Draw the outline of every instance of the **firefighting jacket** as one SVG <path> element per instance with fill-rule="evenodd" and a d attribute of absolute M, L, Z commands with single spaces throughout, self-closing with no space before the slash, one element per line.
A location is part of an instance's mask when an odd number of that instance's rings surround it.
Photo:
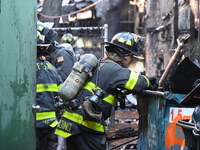
<path fill-rule="evenodd" d="M 105 91 L 106 93 L 103 99 L 100 107 L 103 114 L 103 119 L 101 120 L 106 120 L 107 118 L 111 116 L 111 110 L 113 105 L 116 105 L 118 100 L 115 93 L 117 88 L 121 88 L 129 90 L 133 93 L 136 94 L 149 87 L 150 83 L 147 77 L 138 74 L 134 72 L 129 69 L 121 67 L 120 65 L 113 61 L 107 58 L 107 59 L 101 61 L 101 62 L 98 68 L 90 80 L 90 81 L 85 84 L 81 92 L 81 96 L 79 97 L 80 101 L 84 101 L 84 98 L 89 95 L 93 94 L 93 89 L 101 89 Z M 91 120 L 86 120 L 84 115 L 81 111 L 77 110 L 76 112 L 71 112 L 67 110 L 66 109 L 57 127 L 55 134 L 62 136 L 66 138 L 72 135 L 77 134 L 84 130 L 87 132 L 93 132 L 97 133 L 102 134 L 106 132 L 104 124 L 104 122 Z"/>
<path fill-rule="evenodd" d="M 56 49 L 52 49 L 50 53 L 50 63 L 55 66 L 58 73 L 62 79 L 64 82 L 65 80 L 68 76 L 72 70 L 72 68 L 74 64 L 74 55 L 71 51 L 66 49 L 65 47 L 58 45 L 54 47 Z"/>
<path fill-rule="evenodd" d="M 37 112 L 36 113 L 36 127 L 42 128 L 43 127 L 48 126 L 55 127 L 57 123 L 56 118 L 55 108 L 54 106 L 56 102 L 56 100 L 55 98 L 58 94 L 59 89 L 62 83 L 62 80 L 58 74 L 54 66 L 49 63 L 48 61 L 44 60 L 40 57 L 37 58 L 36 69 L 36 105 L 39 105 L 41 108 L 41 110 Z"/>

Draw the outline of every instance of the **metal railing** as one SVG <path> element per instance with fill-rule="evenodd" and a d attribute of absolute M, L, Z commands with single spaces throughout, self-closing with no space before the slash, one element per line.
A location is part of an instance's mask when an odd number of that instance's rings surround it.
<path fill-rule="evenodd" d="M 70 33 L 74 36 L 76 36 L 80 38 L 84 45 L 85 46 L 81 47 L 84 51 L 91 53 L 96 53 L 93 51 L 101 51 L 101 57 L 104 57 L 105 55 L 105 46 L 100 44 L 103 42 L 108 42 L 108 26 L 106 23 L 104 26 L 98 27 L 69 27 L 51 28 L 54 30 L 58 32 L 58 43 L 63 35 L 66 33 Z"/>

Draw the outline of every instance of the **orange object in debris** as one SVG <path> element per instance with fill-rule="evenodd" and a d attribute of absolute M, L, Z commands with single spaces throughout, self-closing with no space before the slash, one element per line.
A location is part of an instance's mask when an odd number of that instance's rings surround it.
<path fill-rule="evenodd" d="M 165 138 L 166 150 L 170 150 L 176 145 L 181 145 L 181 148 L 184 148 L 185 144 L 185 138 L 184 133 L 182 127 L 176 125 L 176 124 L 178 121 L 179 120 L 185 119 L 189 119 L 193 116 L 189 115 L 190 116 L 184 116 L 180 113 L 179 113 L 174 117 L 172 117 L 172 123 L 169 124 L 166 129 L 166 136 Z M 182 110 L 180 109 L 179 109 L 180 111 Z"/>

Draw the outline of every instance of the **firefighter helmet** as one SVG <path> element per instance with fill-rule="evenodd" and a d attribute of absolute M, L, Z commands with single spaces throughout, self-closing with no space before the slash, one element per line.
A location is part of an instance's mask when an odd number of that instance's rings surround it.
<path fill-rule="evenodd" d="M 44 44 L 43 36 L 41 35 L 39 31 L 37 31 L 37 55 L 39 56 L 43 55 L 44 56 L 48 55 L 48 51 L 47 50 L 50 45 L 51 44 Z"/>
<path fill-rule="evenodd" d="M 140 53 L 140 49 L 141 37 L 138 35 L 128 32 L 121 32 L 114 35 L 114 36 L 111 41 L 112 42 L 105 42 L 101 44 L 107 44 L 106 49 L 109 52 L 113 52 L 123 56 L 134 55 L 139 55 Z"/>
<path fill-rule="evenodd" d="M 37 31 L 37 47 L 49 47 L 51 45 L 49 44 L 44 44 L 44 40 L 42 35 L 41 35 L 39 31 Z"/>
<path fill-rule="evenodd" d="M 61 43 L 67 43 L 71 44 L 71 45 L 75 43 L 78 38 L 78 37 L 71 35 L 73 34 L 67 33 L 63 35 L 61 39 Z"/>
<path fill-rule="evenodd" d="M 37 31 L 39 31 L 41 35 L 46 35 L 49 31 L 50 29 L 44 24 L 40 22 L 37 22 Z"/>

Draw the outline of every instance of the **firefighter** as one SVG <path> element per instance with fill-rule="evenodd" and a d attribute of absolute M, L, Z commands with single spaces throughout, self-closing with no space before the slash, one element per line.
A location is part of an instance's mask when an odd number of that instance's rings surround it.
<path fill-rule="evenodd" d="M 63 35 L 61 39 L 61 43 L 68 43 L 72 45 L 75 55 L 76 61 L 79 61 L 80 59 L 84 54 L 85 53 L 83 49 L 77 47 L 77 43 L 76 42 L 78 38 L 79 37 L 74 36 L 70 33 L 67 33 Z"/>
<path fill-rule="evenodd" d="M 41 109 L 40 110 L 36 112 L 36 146 L 37 150 L 49 150 L 54 143 L 56 142 L 57 138 L 57 137 L 54 133 L 55 128 L 57 124 L 56 113 L 55 107 L 54 106 L 56 102 L 56 96 L 58 96 L 58 92 L 60 87 L 62 83 L 62 79 L 61 78 L 57 72 L 55 67 L 47 61 L 45 60 L 45 56 L 48 55 L 47 49 L 50 44 L 44 44 L 42 37 L 42 36 L 38 31 L 37 34 L 37 53 L 36 74 L 36 105 L 39 105 Z"/>
<path fill-rule="evenodd" d="M 100 59 L 97 68 L 94 72 L 92 77 L 86 83 L 76 97 L 71 103 L 76 105 L 70 105 L 71 107 L 66 107 L 66 108 L 56 129 L 55 134 L 66 138 L 67 149 L 72 150 L 106 150 L 106 126 L 105 122 L 111 115 L 112 110 L 116 107 L 117 102 L 123 100 L 124 95 L 132 93 L 137 94 L 143 90 L 152 87 L 151 82 L 146 76 L 138 74 L 131 70 L 127 68 L 134 60 L 134 56 L 139 55 L 140 47 L 140 39 L 137 35 L 127 32 L 120 32 L 113 37 L 111 41 L 103 44 L 107 44 L 106 49 L 107 57 Z"/>
<path fill-rule="evenodd" d="M 58 36 L 57 32 L 55 31 L 51 28 L 47 27 L 44 23 L 40 22 L 37 22 L 37 31 L 39 31 L 41 35 L 44 35 L 45 36 L 44 41 L 44 43 L 52 43 L 57 40 L 57 36 Z"/>
<path fill-rule="evenodd" d="M 68 76 L 72 70 L 72 68 L 74 64 L 75 60 L 74 59 L 74 55 L 72 51 L 59 44 L 55 41 L 51 44 L 50 48 L 48 48 L 48 52 L 49 52 L 50 59 L 49 59 L 53 66 L 54 65 L 56 68 L 58 73 L 61 77 L 64 82 L 65 80 Z"/>
<path fill-rule="evenodd" d="M 77 41 L 78 37 L 74 36 L 70 33 L 67 33 L 63 35 L 61 39 L 61 43 L 68 43 L 72 45 L 73 47 L 76 41 Z"/>
<path fill-rule="evenodd" d="M 68 76 L 71 71 L 75 61 L 74 59 L 74 55 L 72 51 L 71 50 L 66 48 L 66 47 L 59 44 L 58 43 L 56 40 L 57 40 L 57 32 L 52 29 L 49 29 L 48 27 L 41 23 L 38 23 L 37 29 L 41 34 L 45 36 L 44 40 L 46 44 L 47 43 L 50 43 L 50 45 L 47 51 L 49 52 L 49 56 L 47 59 L 50 63 L 56 67 L 58 73 L 61 77 L 64 82 L 65 80 Z"/>

